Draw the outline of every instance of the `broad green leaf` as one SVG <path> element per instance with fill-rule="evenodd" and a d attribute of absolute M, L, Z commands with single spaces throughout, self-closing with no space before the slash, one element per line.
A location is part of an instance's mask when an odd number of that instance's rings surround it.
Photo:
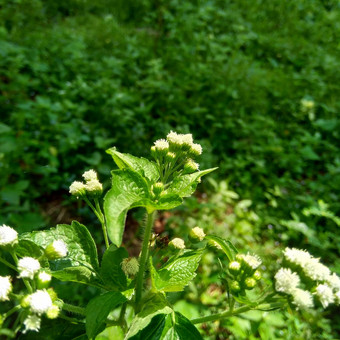
<path fill-rule="evenodd" d="M 111 241 L 117 246 L 121 246 L 122 240 L 127 212 L 130 208 L 138 206 L 143 206 L 143 203 L 137 203 L 149 197 L 149 193 L 147 184 L 144 178 L 137 173 L 129 169 L 122 170 L 118 170 L 112 171 L 112 187 L 105 196 L 104 201 L 104 210 L 107 223 L 108 234 Z"/>
<path fill-rule="evenodd" d="M 106 286 L 112 289 L 117 289 L 122 291 L 127 288 L 127 281 L 126 276 L 121 268 L 121 264 L 124 258 L 127 258 L 129 255 L 125 248 L 121 247 L 122 248 L 118 248 L 112 244 L 104 253 L 101 265 L 100 272 L 101 278 L 103 279 L 105 286 Z"/>
<path fill-rule="evenodd" d="M 154 317 L 160 315 L 159 320 L 160 322 L 162 315 L 166 315 L 173 312 L 172 308 L 169 307 L 167 302 L 165 298 L 162 294 L 157 294 L 151 296 L 148 300 L 144 301 L 144 306 L 141 312 L 137 314 L 133 320 L 125 339 L 149 339 L 146 337 L 142 338 L 138 337 L 142 330 L 144 330 L 150 324 Z"/>
<path fill-rule="evenodd" d="M 107 150 L 106 152 L 112 156 L 114 160 L 118 167 L 122 170 L 127 168 L 131 170 L 139 173 L 149 179 L 151 183 L 157 181 L 159 177 L 159 174 L 155 163 L 146 159 L 133 156 L 129 154 L 123 153 L 118 152 L 115 147 L 114 147 Z"/>
<path fill-rule="evenodd" d="M 16 248 L 15 249 L 16 254 L 20 257 L 23 257 L 27 256 L 35 258 L 38 258 L 45 253 L 42 247 L 27 239 L 20 239 L 18 244 Z"/>
<path fill-rule="evenodd" d="M 98 261 L 96 246 L 91 235 L 85 226 L 75 221 L 73 221 L 71 225 L 57 225 L 56 228 L 52 228 L 48 230 L 22 234 L 22 238 L 30 240 L 43 248 L 44 248 L 55 240 L 63 240 L 67 246 L 68 252 L 67 256 L 58 260 L 52 261 L 50 263 L 52 274 L 61 279 L 72 278 L 81 277 L 81 282 L 85 282 L 86 278 L 93 277 L 95 276 L 99 266 Z M 67 269 L 68 267 L 67 275 L 63 276 L 60 272 Z M 90 270 L 93 275 L 88 275 Z M 75 267 L 77 269 L 69 269 Z M 85 267 L 81 269 L 78 267 Z"/>
<path fill-rule="evenodd" d="M 181 197 L 189 197 L 196 189 L 197 185 L 199 182 L 201 177 L 217 169 L 218 168 L 213 168 L 205 170 L 196 172 L 192 174 L 180 176 L 180 177 L 175 178 L 170 186 L 167 190 L 168 195 L 169 194 L 175 194 Z"/>
<path fill-rule="evenodd" d="M 201 335 L 195 326 L 185 317 L 181 314 L 177 312 L 174 314 L 176 315 L 175 319 L 176 321 L 174 327 L 174 333 L 178 336 L 174 339 L 184 340 L 191 339 L 199 340 L 200 339 L 204 340 L 203 339 Z"/>
<path fill-rule="evenodd" d="M 52 272 L 53 277 L 54 277 L 62 281 L 69 281 L 83 283 L 89 283 L 95 279 L 94 274 L 94 272 L 90 269 L 84 266 L 77 266 L 73 267 L 65 267 L 64 269 L 55 271 Z"/>
<path fill-rule="evenodd" d="M 126 299 L 121 293 L 117 292 L 108 292 L 93 299 L 89 302 L 86 308 L 86 333 L 90 339 L 94 339 L 96 335 L 100 333 L 105 327 L 105 322 L 109 314 L 112 310 L 126 301 Z"/>
<path fill-rule="evenodd" d="M 229 260 L 229 261 L 233 261 L 235 257 L 238 252 L 234 245 L 228 240 L 225 240 L 217 236 L 211 235 L 207 235 L 205 239 L 214 241 L 221 247 L 223 251 L 227 256 Z"/>
<path fill-rule="evenodd" d="M 187 284 L 196 276 L 196 271 L 198 266 L 201 259 L 202 254 L 203 250 L 199 250 L 197 251 L 188 251 L 181 255 L 177 257 L 176 256 L 172 258 L 158 271 L 153 267 L 152 263 L 150 263 L 151 276 L 153 285 L 156 290 L 162 292 L 171 292 L 182 291 Z"/>
<path fill-rule="evenodd" d="M 168 194 L 163 196 L 156 200 L 146 199 L 138 202 L 138 206 L 143 206 L 147 208 L 149 210 L 169 210 L 174 208 L 178 206 L 183 202 L 182 198 L 177 195 L 172 194 Z"/>

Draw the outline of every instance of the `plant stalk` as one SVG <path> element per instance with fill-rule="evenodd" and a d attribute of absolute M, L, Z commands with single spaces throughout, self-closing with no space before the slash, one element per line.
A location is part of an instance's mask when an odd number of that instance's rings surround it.
<path fill-rule="evenodd" d="M 136 302 L 135 309 L 137 314 L 140 310 L 140 301 L 142 296 L 143 284 L 144 274 L 149 254 L 149 242 L 151 235 L 152 228 L 154 220 L 156 214 L 156 210 L 152 212 L 147 214 L 147 220 L 145 229 L 144 236 L 141 253 L 140 258 L 139 266 L 139 270 L 137 275 L 136 288 L 136 297 L 135 304 Z"/>

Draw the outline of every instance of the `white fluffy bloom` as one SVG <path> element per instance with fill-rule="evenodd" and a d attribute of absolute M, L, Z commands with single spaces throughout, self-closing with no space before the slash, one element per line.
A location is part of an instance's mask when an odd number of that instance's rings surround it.
<path fill-rule="evenodd" d="M 9 299 L 9 294 L 12 290 L 12 287 L 11 280 L 10 276 L 5 276 L 7 277 L 0 276 L 0 301 L 10 300 Z"/>
<path fill-rule="evenodd" d="M 87 171 L 81 176 L 87 181 L 97 180 L 98 179 L 96 171 L 95 171 L 92 169 Z"/>
<path fill-rule="evenodd" d="M 277 291 L 285 293 L 290 294 L 296 289 L 300 282 L 300 279 L 297 273 L 291 271 L 290 269 L 286 268 L 282 268 L 276 273 L 275 278 L 276 282 L 275 283 L 275 288 Z"/>
<path fill-rule="evenodd" d="M 159 139 L 154 142 L 154 144 L 156 148 L 156 149 L 161 150 L 168 150 L 169 148 L 169 143 L 164 139 Z"/>
<path fill-rule="evenodd" d="M 77 181 L 74 181 L 71 185 L 69 189 L 69 192 L 73 195 L 77 196 L 78 197 L 84 195 L 86 191 L 85 184 L 81 182 Z"/>
<path fill-rule="evenodd" d="M 197 156 L 202 154 L 202 146 L 199 144 L 193 143 L 191 146 L 191 150 L 190 150 L 193 155 Z"/>
<path fill-rule="evenodd" d="M 4 225 L 3 224 L 0 228 L 0 246 L 5 246 L 10 245 L 12 246 L 18 243 L 18 233 L 12 228 L 8 226 Z"/>
<path fill-rule="evenodd" d="M 39 316 L 35 315 L 28 315 L 26 319 L 24 321 L 25 330 L 22 332 L 25 333 L 30 330 L 34 331 L 37 331 L 37 333 L 40 329 L 41 320 Z"/>
<path fill-rule="evenodd" d="M 323 281 L 327 279 L 330 275 L 330 271 L 328 267 L 319 262 L 319 260 L 315 258 L 310 258 L 312 259 L 307 260 L 303 266 L 302 267 L 304 273 L 313 280 L 318 281 Z"/>
<path fill-rule="evenodd" d="M 100 194 L 103 190 L 102 184 L 97 180 L 91 180 L 87 182 L 85 186 L 86 191 L 88 191 L 90 193 L 96 193 Z"/>
<path fill-rule="evenodd" d="M 180 238 L 175 238 L 169 242 L 169 246 L 174 248 L 177 249 L 185 249 L 185 245 L 184 241 Z"/>
<path fill-rule="evenodd" d="M 256 255 L 252 255 L 248 254 L 246 255 L 242 255 L 242 260 L 243 258 L 244 263 L 254 270 L 258 268 L 262 263 L 261 259 Z"/>
<path fill-rule="evenodd" d="M 294 248 L 290 248 L 286 247 L 283 253 L 286 259 L 290 262 L 298 265 L 303 266 L 306 262 L 307 261 L 313 257 L 306 251 Z"/>
<path fill-rule="evenodd" d="M 333 289 L 337 291 L 340 291 L 340 279 L 334 272 L 333 274 L 328 276 L 325 281 L 326 281 L 329 286 Z"/>
<path fill-rule="evenodd" d="M 175 132 L 171 131 L 167 136 L 167 141 L 170 143 L 178 145 L 182 145 L 183 142 L 182 139 L 181 135 L 180 135 Z"/>
<path fill-rule="evenodd" d="M 37 290 L 35 293 L 31 294 L 29 298 L 31 311 L 39 315 L 43 313 L 47 312 L 52 305 L 52 301 L 50 296 L 46 290 Z"/>
<path fill-rule="evenodd" d="M 35 274 L 39 271 L 40 267 L 40 265 L 39 261 L 31 257 L 24 257 L 18 261 L 18 266 L 17 266 L 20 273 L 19 277 L 22 278 L 28 278 L 33 279 Z"/>
<path fill-rule="evenodd" d="M 67 247 L 64 241 L 60 240 L 56 240 L 52 242 L 52 246 L 55 252 L 58 256 L 59 258 L 64 257 L 67 255 L 68 251 Z"/>
<path fill-rule="evenodd" d="M 193 142 L 193 139 L 192 134 L 182 134 L 180 135 L 179 135 L 182 141 L 182 143 L 187 145 L 192 146 Z"/>
<path fill-rule="evenodd" d="M 314 307 L 313 298 L 310 292 L 297 288 L 292 292 L 293 299 L 293 303 L 300 309 L 305 309 Z"/>
<path fill-rule="evenodd" d="M 39 272 L 38 276 L 38 280 L 42 282 L 43 283 L 48 283 L 50 282 L 52 278 L 51 275 L 44 271 L 40 271 L 42 272 Z"/>
<path fill-rule="evenodd" d="M 319 284 L 316 288 L 316 294 L 318 297 L 323 307 L 326 308 L 329 304 L 334 303 L 335 298 L 334 297 L 332 289 L 327 285 L 323 284 Z"/>
<path fill-rule="evenodd" d="M 205 234 L 203 229 L 197 226 L 198 227 L 194 227 L 191 231 L 190 234 L 191 236 L 196 238 L 200 241 L 201 241 L 205 238 L 206 234 Z"/>

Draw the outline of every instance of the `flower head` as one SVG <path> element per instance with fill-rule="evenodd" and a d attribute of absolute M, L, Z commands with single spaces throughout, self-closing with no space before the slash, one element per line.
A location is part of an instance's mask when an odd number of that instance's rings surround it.
<path fill-rule="evenodd" d="M 191 145 L 190 152 L 193 156 L 198 156 L 202 154 L 202 146 L 200 144 L 194 143 Z"/>
<path fill-rule="evenodd" d="M 184 172 L 190 174 L 188 173 L 192 173 L 199 169 L 199 164 L 195 162 L 191 159 L 188 159 L 184 165 Z"/>
<path fill-rule="evenodd" d="M 332 290 L 328 285 L 324 284 L 319 284 L 316 288 L 316 294 L 320 301 L 323 307 L 325 308 L 330 304 L 334 302 L 335 298 Z"/>
<path fill-rule="evenodd" d="M 31 257 L 24 257 L 18 261 L 18 266 L 17 266 L 20 273 L 19 277 L 22 278 L 28 278 L 33 279 L 34 275 L 38 272 L 40 268 L 40 264 L 39 261 Z"/>
<path fill-rule="evenodd" d="M 290 294 L 296 289 L 300 282 L 300 279 L 297 273 L 291 271 L 290 269 L 286 268 L 282 268 L 276 273 L 275 278 L 276 282 L 275 283 L 275 289 L 279 292 Z"/>
<path fill-rule="evenodd" d="M 323 281 L 327 279 L 330 275 L 330 269 L 318 261 L 320 260 L 315 258 L 310 258 L 310 259 L 306 261 L 302 267 L 304 274 L 313 280 L 318 281 Z"/>
<path fill-rule="evenodd" d="M 123 259 L 121 265 L 122 269 L 127 276 L 134 276 L 138 273 L 139 269 L 139 263 L 137 259 L 138 258 L 132 257 Z"/>
<path fill-rule="evenodd" d="M 306 251 L 294 248 L 290 248 L 286 247 L 283 253 L 286 259 L 290 262 L 298 265 L 303 266 L 306 262 L 307 261 L 313 257 Z"/>
<path fill-rule="evenodd" d="M 94 180 L 98 180 L 97 173 L 92 169 L 87 171 L 81 176 L 85 179 L 86 182 Z"/>
<path fill-rule="evenodd" d="M 44 271 L 40 271 L 38 274 L 37 278 L 38 288 L 46 288 L 48 287 L 50 283 L 52 278 L 50 274 Z"/>
<path fill-rule="evenodd" d="M 51 319 L 55 319 L 59 316 L 60 312 L 60 308 L 56 305 L 54 304 L 47 310 L 46 314 L 47 318 Z"/>
<path fill-rule="evenodd" d="M 156 140 L 154 143 L 155 146 L 158 151 L 166 151 L 164 150 L 168 151 L 169 149 L 169 143 L 164 139 L 158 139 L 160 140 Z"/>
<path fill-rule="evenodd" d="M 242 255 L 243 262 L 244 262 L 246 266 L 250 267 L 252 270 L 256 270 L 262 263 L 262 260 L 256 255 L 250 255 L 249 253 L 246 255 Z"/>
<path fill-rule="evenodd" d="M 30 295 L 30 308 L 32 312 L 37 314 L 40 315 L 47 312 L 52 305 L 52 301 L 50 296 L 48 292 L 45 290 L 37 290 L 36 292 Z"/>
<path fill-rule="evenodd" d="M 310 292 L 297 288 L 296 289 L 292 291 L 293 303 L 300 309 L 306 309 L 314 307 L 313 298 Z"/>
<path fill-rule="evenodd" d="M 201 242 L 205 238 L 206 234 L 205 234 L 203 229 L 199 227 L 195 227 L 190 231 L 189 236 L 190 240 L 194 243 Z"/>
<path fill-rule="evenodd" d="M 37 333 L 40 329 L 41 319 L 39 316 L 32 314 L 34 315 L 28 315 L 27 317 L 24 321 L 25 330 L 22 332 L 25 333 L 30 330 L 34 331 L 37 331 Z"/>
<path fill-rule="evenodd" d="M 103 191 L 103 187 L 101 183 L 97 180 L 91 180 L 86 183 L 85 188 L 88 193 L 94 195 L 101 195 Z"/>
<path fill-rule="evenodd" d="M 174 239 L 170 241 L 168 245 L 172 248 L 175 249 L 185 249 L 185 245 L 184 241 L 180 238 L 174 238 Z"/>
<path fill-rule="evenodd" d="M 325 281 L 326 281 L 329 286 L 333 289 L 337 291 L 340 291 L 340 279 L 334 272 L 333 274 L 328 276 Z"/>
<path fill-rule="evenodd" d="M 18 233 L 12 228 L 8 226 L 4 225 L 3 225 L 1 226 L 0 227 L 0 247 L 3 246 L 13 246 L 17 244 L 18 242 Z"/>
<path fill-rule="evenodd" d="M 74 181 L 71 185 L 69 189 L 69 191 L 70 193 L 78 198 L 84 196 L 86 194 L 86 190 L 85 185 L 84 183 L 78 181 Z"/>
<path fill-rule="evenodd" d="M 46 255 L 49 260 L 53 260 L 62 258 L 66 256 L 68 252 L 67 246 L 66 245 L 64 241 L 60 240 L 54 240 L 53 242 L 46 247 L 45 252 Z"/>
<path fill-rule="evenodd" d="M 10 276 L 5 276 L 7 277 L 0 276 L 0 301 L 4 301 L 9 300 L 9 295 L 12 290 L 12 287 L 11 280 Z"/>

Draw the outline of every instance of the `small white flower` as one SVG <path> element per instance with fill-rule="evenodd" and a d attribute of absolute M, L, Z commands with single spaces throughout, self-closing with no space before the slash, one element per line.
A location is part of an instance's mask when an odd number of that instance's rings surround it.
<path fill-rule="evenodd" d="M 330 269 L 318 261 L 320 260 L 312 257 L 311 259 L 307 260 L 303 266 L 302 267 L 304 274 L 313 280 L 318 281 L 323 281 L 327 279 L 330 275 Z"/>
<path fill-rule="evenodd" d="M 333 289 L 337 291 L 340 291 L 340 279 L 334 272 L 333 274 L 328 276 L 325 281 L 326 281 L 329 286 Z"/>
<path fill-rule="evenodd" d="M 86 180 L 84 181 L 87 181 L 98 180 L 97 173 L 92 169 L 87 171 L 81 176 Z"/>
<path fill-rule="evenodd" d="M 181 134 L 180 137 L 182 141 L 182 143 L 190 146 L 191 147 L 193 143 L 193 139 L 192 134 Z"/>
<path fill-rule="evenodd" d="M 202 146 L 199 144 L 194 143 L 194 144 L 191 145 L 191 150 L 190 150 L 193 155 L 198 156 L 202 154 Z"/>
<path fill-rule="evenodd" d="M 169 242 L 169 246 L 175 249 L 185 249 L 185 245 L 184 241 L 180 238 L 174 238 L 173 240 Z"/>
<path fill-rule="evenodd" d="M 11 280 L 10 276 L 5 276 L 7 277 L 0 276 L 0 301 L 4 301 L 9 300 L 9 295 L 12 290 L 12 287 Z"/>
<path fill-rule="evenodd" d="M 246 255 L 242 255 L 242 260 L 243 258 L 244 263 L 254 270 L 258 268 L 262 263 L 262 260 L 256 255 L 250 255 L 249 253 Z"/>
<path fill-rule="evenodd" d="M 50 296 L 46 290 L 38 290 L 34 293 L 29 296 L 30 302 L 30 307 L 31 311 L 39 315 L 43 313 L 47 312 L 52 305 L 52 301 Z"/>
<path fill-rule="evenodd" d="M 300 279 L 297 273 L 291 271 L 290 269 L 286 268 L 282 268 L 276 273 L 275 278 L 276 282 L 275 283 L 275 289 L 280 292 L 291 294 L 293 290 L 295 290 L 299 284 L 300 283 Z"/>
<path fill-rule="evenodd" d="M 199 164 L 195 162 L 191 159 L 188 159 L 184 165 L 184 170 L 185 170 L 190 173 L 191 173 L 199 169 Z"/>
<path fill-rule="evenodd" d="M 28 278 L 33 279 L 35 274 L 39 271 L 40 267 L 40 265 L 39 261 L 31 257 L 24 257 L 18 261 L 18 269 L 20 273 L 19 277 L 22 278 Z"/>
<path fill-rule="evenodd" d="M 196 238 L 200 241 L 201 241 L 205 238 L 206 234 L 205 234 L 203 229 L 197 226 L 198 227 L 195 227 L 191 230 L 190 235 L 195 238 Z"/>
<path fill-rule="evenodd" d="M 69 189 L 69 192 L 73 195 L 77 197 L 85 195 L 86 191 L 85 184 L 81 182 L 77 181 L 74 181 L 71 185 Z"/>
<path fill-rule="evenodd" d="M 18 243 L 18 233 L 12 228 L 8 226 L 4 225 L 3 224 L 0 228 L 0 246 L 6 246 L 10 245 L 12 246 Z"/>
<path fill-rule="evenodd" d="M 52 279 L 51 275 L 44 271 L 40 271 L 42 272 L 39 272 L 38 276 L 38 280 L 39 280 L 43 283 L 49 283 L 51 280 Z"/>
<path fill-rule="evenodd" d="M 316 294 L 318 297 L 323 307 L 326 308 L 329 304 L 333 303 L 335 299 L 333 293 L 332 289 L 327 285 L 323 284 L 319 284 L 316 288 Z"/>
<path fill-rule="evenodd" d="M 289 262 L 302 266 L 310 259 L 311 259 L 311 255 L 306 251 L 297 249 L 295 248 L 290 248 L 286 247 L 283 253 L 285 257 Z"/>
<path fill-rule="evenodd" d="M 167 136 L 167 141 L 172 144 L 181 145 L 182 145 L 183 142 L 182 139 L 181 135 L 179 135 L 175 132 L 171 131 Z"/>
<path fill-rule="evenodd" d="M 102 184 L 97 180 L 91 180 L 87 182 L 85 186 L 87 192 L 95 194 L 99 194 L 102 193 L 103 189 Z"/>
<path fill-rule="evenodd" d="M 25 319 L 23 323 L 24 323 L 25 329 L 23 332 L 24 333 L 31 330 L 33 331 L 37 331 L 37 333 L 40 329 L 41 319 L 36 315 L 28 315 L 26 319 Z"/>
<path fill-rule="evenodd" d="M 157 150 L 163 151 L 164 150 L 168 150 L 169 148 L 169 144 L 166 140 L 162 139 L 161 139 L 154 141 L 154 144 Z"/>
<path fill-rule="evenodd" d="M 292 291 L 293 303 L 300 309 L 305 309 L 314 307 L 313 298 L 310 292 L 297 288 L 296 289 Z"/>

